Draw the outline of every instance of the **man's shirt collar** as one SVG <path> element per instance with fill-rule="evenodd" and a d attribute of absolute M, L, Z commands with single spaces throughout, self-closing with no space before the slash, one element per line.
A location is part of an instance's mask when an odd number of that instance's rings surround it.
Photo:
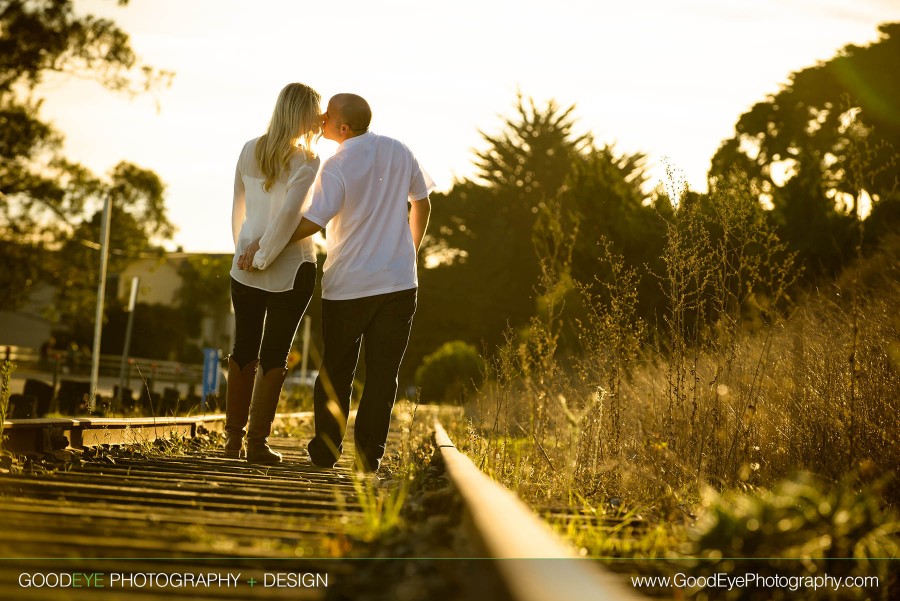
<path fill-rule="evenodd" d="M 371 138 L 375 135 L 370 130 L 366 132 L 357 136 L 355 136 L 344 141 L 340 144 L 335 154 L 337 154 L 355 146 L 364 143 L 365 140 Z"/>

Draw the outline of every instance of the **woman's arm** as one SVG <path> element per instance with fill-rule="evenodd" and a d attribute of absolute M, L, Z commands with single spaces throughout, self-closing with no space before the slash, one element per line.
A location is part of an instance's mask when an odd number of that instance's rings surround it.
<path fill-rule="evenodd" d="M 240 170 L 236 166 L 235 174 L 232 215 L 232 221 L 233 237 L 236 253 L 239 249 L 237 247 L 240 230 L 246 215 L 246 203 L 245 190 Z"/>
<path fill-rule="evenodd" d="M 303 217 L 290 239 L 291 242 L 299 241 L 316 233 L 323 227 L 308 219 Z M 249 244 L 244 250 L 238 262 L 239 269 L 253 271 L 255 255 L 260 247 L 260 239 L 256 239 Z"/>
<path fill-rule="evenodd" d="M 258 269 L 264 269 L 274 261 L 291 239 L 293 233 L 301 219 L 301 211 L 317 174 L 319 159 L 312 159 L 304 162 L 299 168 L 293 171 L 288 181 L 285 202 L 275 219 L 268 225 L 263 235 L 259 240 L 259 248 L 253 259 L 253 268 Z"/>

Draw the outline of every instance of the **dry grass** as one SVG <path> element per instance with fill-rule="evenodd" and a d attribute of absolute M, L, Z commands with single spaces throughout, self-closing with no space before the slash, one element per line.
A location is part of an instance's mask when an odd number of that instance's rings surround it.
<path fill-rule="evenodd" d="M 627 511 L 651 521 L 650 540 L 633 539 L 627 544 L 634 554 L 682 539 L 703 509 L 704 489 L 762 495 L 803 471 L 815 474 L 821 483 L 880 482 L 877 491 L 887 530 L 894 532 L 900 489 L 889 473 L 900 464 L 900 302 L 900 236 L 885 241 L 878 253 L 854 266 L 832 286 L 792 301 L 786 296 L 798 268 L 770 229 L 752 191 L 736 176 L 730 188 L 714 191 L 708 205 L 685 197 L 669 230 L 665 273 L 658 276 L 670 308 L 663 322 L 652 329 L 636 318 L 634 289 L 638 274 L 628 270 L 607 245 L 601 245 L 613 276 L 600 283 L 603 294 L 579 288 L 589 313 L 577 326 L 581 336 L 582 352 L 563 354 L 558 347 L 566 262 L 545 266 L 541 310 L 524 334 L 512 332 L 491 363 L 488 382 L 469 404 L 469 430 L 455 433 L 482 468 L 535 505 L 564 504 L 606 514 Z M 600 556 L 621 545 L 608 536 L 581 533 L 579 542 Z"/>

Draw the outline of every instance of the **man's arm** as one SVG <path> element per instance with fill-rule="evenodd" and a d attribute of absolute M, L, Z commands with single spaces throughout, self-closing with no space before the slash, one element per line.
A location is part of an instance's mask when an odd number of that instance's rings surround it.
<path fill-rule="evenodd" d="M 415 250 L 418 252 L 426 231 L 430 217 L 431 207 L 430 199 L 426 196 L 424 199 L 411 202 L 411 206 L 409 218 L 409 223 Z"/>
<path fill-rule="evenodd" d="M 319 225 L 303 217 L 291 237 L 290 242 L 298 241 L 314 234 L 323 228 Z M 238 264 L 239 269 L 249 271 L 254 271 L 253 264 L 254 257 L 259 248 L 259 239 L 256 239 L 247 246 L 239 259 Z"/>
<path fill-rule="evenodd" d="M 323 228 L 319 225 L 303 216 L 294 233 L 290 239 L 291 242 L 299 241 L 316 233 Z"/>

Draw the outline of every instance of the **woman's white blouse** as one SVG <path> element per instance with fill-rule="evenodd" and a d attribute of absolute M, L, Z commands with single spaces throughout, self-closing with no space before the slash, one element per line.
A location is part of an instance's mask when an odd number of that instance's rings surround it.
<path fill-rule="evenodd" d="M 255 159 L 256 138 L 245 143 L 239 157 L 235 174 L 232 223 L 235 253 L 230 274 L 235 280 L 245 285 L 273 292 L 292 290 L 297 271 L 301 263 L 317 261 L 311 237 L 295 242 L 289 242 L 311 198 L 312 185 L 320 165 L 319 157 L 310 159 L 300 150 L 290 160 L 289 166 L 267 192 L 263 187 L 265 179 Z M 256 269 L 251 272 L 238 269 L 237 261 L 244 249 L 258 237 L 260 246 L 253 263 Z"/>

